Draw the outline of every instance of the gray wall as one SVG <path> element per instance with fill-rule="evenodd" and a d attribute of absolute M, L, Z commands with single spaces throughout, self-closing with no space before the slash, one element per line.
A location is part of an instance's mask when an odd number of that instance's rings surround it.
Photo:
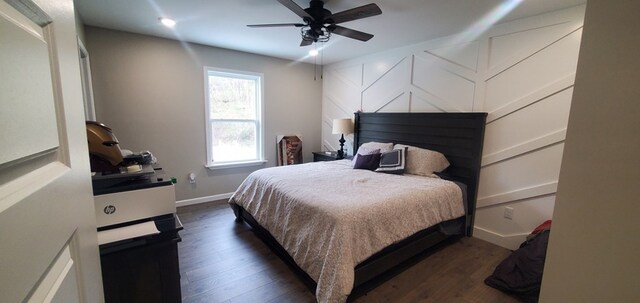
<path fill-rule="evenodd" d="M 565 148 L 559 180 L 552 230 L 545 267 L 540 302 L 640 302 L 640 290 L 639 283 L 640 261 L 638 257 L 640 222 L 638 218 L 640 214 L 640 185 L 640 138 L 638 132 L 640 128 L 640 61 L 638 57 L 640 46 L 640 1 L 617 1 L 589 0 L 586 11 L 583 35 L 567 132 Z"/>
<path fill-rule="evenodd" d="M 312 161 L 312 151 L 320 150 L 321 100 L 322 81 L 314 81 L 314 66 L 280 59 L 200 45 L 182 43 L 172 40 L 93 27 L 85 27 L 86 46 L 90 54 L 97 119 L 113 128 L 122 148 L 134 151 L 149 150 L 157 157 L 169 176 L 177 176 L 176 195 L 178 201 L 232 193 L 249 173 L 261 167 L 274 166 L 276 162 L 275 141 L 277 134 L 300 134 L 304 142 L 303 149 L 305 162 Z M 204 66 L 208 66 L 264 73 L 265 137 L 266 165 L 222 170 L 210 170 L 204 167 L 206 159 L 204 99 Z M 196 173 L 196 184 L 189 184 L 186 177 L 191 172 Z"/>

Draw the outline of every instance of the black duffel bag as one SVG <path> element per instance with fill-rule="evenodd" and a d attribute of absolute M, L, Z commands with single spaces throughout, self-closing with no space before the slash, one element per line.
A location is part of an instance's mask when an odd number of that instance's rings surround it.
<path fill-rule="evenodd" d="M 546 254 L 550 231 L 549 229 L 545 229 L 530 236 L 527 241 L 523 242 L 520 247 L 498 265 L 492 275 L 485 279 L 485 283 L 490 286 L 507 293 L 515 296 L 527 302 L 538 302 Z"/>

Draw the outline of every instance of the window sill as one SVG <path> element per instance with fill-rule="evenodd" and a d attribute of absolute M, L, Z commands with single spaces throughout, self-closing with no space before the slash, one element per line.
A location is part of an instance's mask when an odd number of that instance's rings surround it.
<path fill-rule="evenodd" d="M 256 166 L 263 165 L 269 161 L 265 160 L 254 160 L 256 161 L 236 162 L 232 162 L 228 163 L 218 164 L 205 165 L 205 167 L 211 170 L 227 169 L 234 168 L 252 166 Z"/>

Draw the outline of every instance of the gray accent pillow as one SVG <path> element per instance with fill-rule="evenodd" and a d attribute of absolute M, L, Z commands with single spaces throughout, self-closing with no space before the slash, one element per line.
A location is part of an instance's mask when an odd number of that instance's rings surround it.
<path fill-rule="evenodd" d="M 382 152 L 379 167 L 374 171 L 379 172 L 395 174 L 403 174 L 405 170 L 406 148 L 400 148 L 387 152 L 383 153 Z"/>
<path fill-rule="evenodd" d="M 440 172 L 447 168 L 450 164 L 444 155 L 441 153 L 427 149 L 407 145 L 397 144 L 393 148 L 407 148 L 405 169 L 405 173 L 423 176 L 434 177 L 438 177 L 433 173 Z"/>

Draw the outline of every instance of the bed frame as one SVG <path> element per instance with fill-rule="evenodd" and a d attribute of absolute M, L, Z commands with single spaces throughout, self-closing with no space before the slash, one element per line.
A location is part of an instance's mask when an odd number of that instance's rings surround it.
<path fill-rule="evenodd" d="M 461 182 L 467 185 L 466 215 L 464 219 L 464 235 L 472 236 L 483 142 L 487 113 L 367 113 L 355 112 L 354 138 L 354 151 L 362 144 L 368 142 L 390 142 L 426 148 L 444 153 L 451 165 L 443 174 L 443 178 Z M 426 250 L 451 237 L 439 231 L 438 225 L 418 232 L 410 237 L 382 250 L 356 266 L 353 295 L 359 287 L 390 270 L 425 252 Z M 288 263 L 311 289 L 315 289 L 315 282 L 297 265 L 293 259 L 268 231 L 261 227 L 255 219 L 239 205 L 231 204 L 238 222 L 246 221 L 260 238 L 277 254 Z"/>
<path fill-rule="evenodd" d="M 362 144 L 368 142 L 390 142 L 415 146 L 437 151 L 445 155 L 450 165 L 443 174 L 443 178 L 458 181 L 467 185 L 467 220 L 465 226 L 467 236 L 472 236 L 482 151 L 487 113 L 360 113 L 355 113 L 355 125 L 354 130 L 355 136 L 354 147 L 358 147 Z"/>

